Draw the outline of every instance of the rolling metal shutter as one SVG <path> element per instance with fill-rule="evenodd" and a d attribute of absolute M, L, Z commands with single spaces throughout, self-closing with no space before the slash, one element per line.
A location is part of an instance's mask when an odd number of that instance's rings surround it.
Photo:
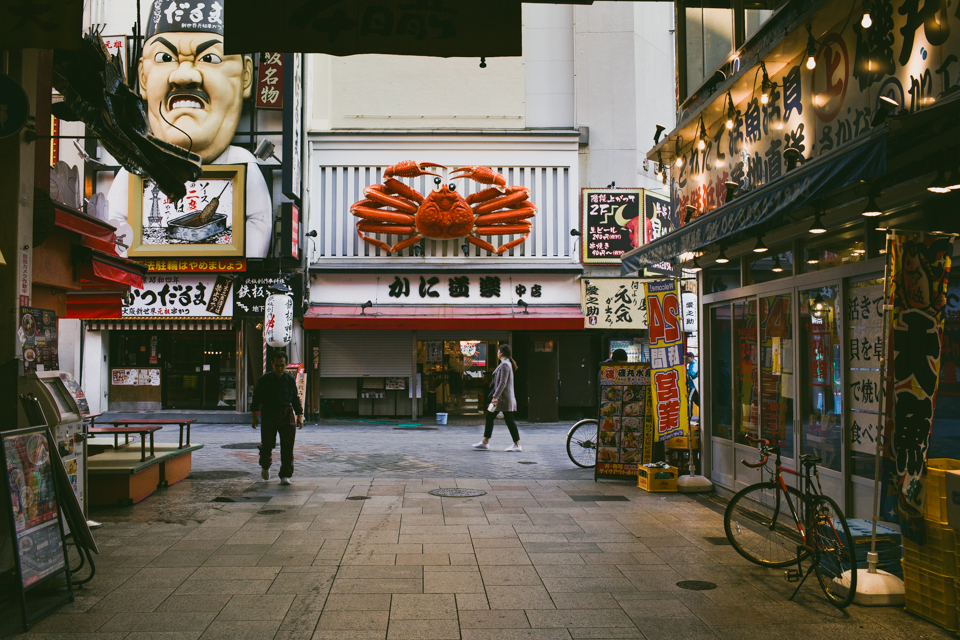
<path fill-rule="evenodd" d="M 412 343 L 412 331 L 383 331 L 325 330 L 320 332 L 320 377 L 350 377 L 373 376 L 409 377 L 414 367 L 414 359 Z"/>
<path fill-rule="evenodd" d="M 509 336 L 509 331 L 470 331 L 443 330 L 439 331 L 417 331 L 417 341 L 443 341 L 466 340 L 478 340 L 490 342 L 494 341 L 503 343 L 508 342 Z"/>

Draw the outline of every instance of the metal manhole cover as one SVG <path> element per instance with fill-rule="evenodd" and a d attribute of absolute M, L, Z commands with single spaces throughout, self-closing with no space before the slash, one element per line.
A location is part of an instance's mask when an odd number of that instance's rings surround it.
<path fill-rule="evenodd" d="M 192 480 L 221 480 L 238 478 L 250 475 L 250 472 L 241 471 L 219 470 L 213 471 L 205 471 L 191 472 L 188 478 Z"/>
<path fill-rule="evenodd" d="M 215 502 L 268 502 L 271 498 L 268 496 L 218 496 L 210 501 Z"/>
<path fill-rule="evenodd" d="M 526 464 L 524 465 L 538 464 L 537 462 L 533 461 L 518 461 L 518 464 Z"/>
<path fill-rule="evenodd" d="M 346 500 L 357 501 L 362 500 L 366 500 L 370 499 L 370 496 L 350 496 L 346 498 Z"/>
<path fill-rule="evenodd" d="M 625 496 L 615 495 L 584 495 L 570 495 L 571 499 L 576 502 L 594 502 L 617 501 L 629 501 L 629 498 Z"/>
<path fill-rule="evenodd" d="M 222 444 L 221 448 L 226 449 L 257 449 L 261 443 L 258 442 L 254 442 L 252 443 L 235 443 L 223 445 Z"/>
<path fill-rule="evenodd" d="M 418 427 L 393 427 L 394 430 L 413 431 L 439 430 L 437 427 L 426 427 L 420 426 Z"/>
<path fill-rule="evenodd" d="M 709 536 L 705 536 L 704 539 L 714 545 L 719 546 L 730 546 L 730 542 L 726 536 L 715 536 L 717 537 Z"/>
<path fill-rule="evenodd" d="M 481 490 L 453 488 L 441 488 L 427 492 L 431 495 L 442 497 L 459 497 L 463 498 L 470 497 L 477 497 L 485 495 L 487 492 Z"/>
<path fill-rule="evenodd" d="M 682 589 L 697 591 L 711 590 L 717 588 L 716 584 L 710 582 L 704 581 L 690 580 L 692 581 L 682 581 L 675 584 Z"/>
<path fill-rule="evenodd" d="M 275 515 L 282 514 L 286 513 L 285 510 L 279 509 L 268 509 L 266 510 L 261 510 L 256 513 L 259 515 Z"/>

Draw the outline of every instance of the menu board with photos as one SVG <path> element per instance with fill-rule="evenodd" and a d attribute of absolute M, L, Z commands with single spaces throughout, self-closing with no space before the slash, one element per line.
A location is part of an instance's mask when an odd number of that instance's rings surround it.
<path fill-rule="evenodd" d="M 52 371 L 59 369 L 58 356 L 58 326 L 56 312 L 52 310 L 27 307 L 21 307 L 18 335 L 21 342 L 25 372 Z"/>
<path fill-rule="evenodd" d="M 62 532 L 50 451 L 51 441 L 47 427 L 31 427 L 29 428 L 5 432 L 2 437 L 2 446 L 7 478 L 7 489 L 10 500 L 16 540 L 15 550 L 19 557 L 22 585 L 25 589 L 47 577 L 66 569 L 62 540 Z"/>
<path fill-rule="evenodd" d="M 608 363 L 601 363 L 599 393 L 598 443 L 595 476 L 636 476 L 638 464 L 652 461 L 653 423 L 649 365 L 642 363 Z"/>

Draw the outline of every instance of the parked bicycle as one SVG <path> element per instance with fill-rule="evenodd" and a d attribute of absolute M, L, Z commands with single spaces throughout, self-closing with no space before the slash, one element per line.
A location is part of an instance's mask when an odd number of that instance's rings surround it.
<path fill-rule="evenodd" d="M 776 456 L 775 470 L 770 480 L 748 486 L 733 497 L 727 507 L 724 518 L 726 537 L 740 555 L 761 566 L 776 568 L 797 567 L 786 571 L 787 581 L 800 583 L 790 599 L 794 597 L 811 572 L 815 572 L 821 587 L 831 604 L 843 609 L 853 601 L 856 591 L 857 566 L 853 537 L 843 513 L 833 499 L 822 494 L 817 466 L 821 458 L 807 454 L 801 456 L 803 491 L 787 485 L 782 474 L 802 475 L 798 472 L 782 466 L 780 447 L 770 445 L 769 440 L 746 437 L 757 445 L 762 458 L 754 464 L 742 459 L 744 465 L 751 468 L 765 467 L 770 455 Z M 809 559 L 812 564 L 804 575 L 802 562 Z"/>
<path fill-rule="evenodd" d="M 574 424 L 568 433 L 566 444 L 568 455 L 573 463 L 582 468 L 592 468 L 596 466 L 596 459 L 598 435 L 598 419 L 584 419 Z"/>

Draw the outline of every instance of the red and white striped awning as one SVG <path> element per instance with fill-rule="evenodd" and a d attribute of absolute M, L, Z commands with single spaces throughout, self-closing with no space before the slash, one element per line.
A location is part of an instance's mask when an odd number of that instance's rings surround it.
<path fill-rule="evenodd" d="M 91 330 L 233 330 L 233 321 L 229 318 L 215 318 L 211 319 L 197 319 L 189 320 L 165 321 L 138 319 L 99 321 L 86 321 L 86 327 Z"/>

